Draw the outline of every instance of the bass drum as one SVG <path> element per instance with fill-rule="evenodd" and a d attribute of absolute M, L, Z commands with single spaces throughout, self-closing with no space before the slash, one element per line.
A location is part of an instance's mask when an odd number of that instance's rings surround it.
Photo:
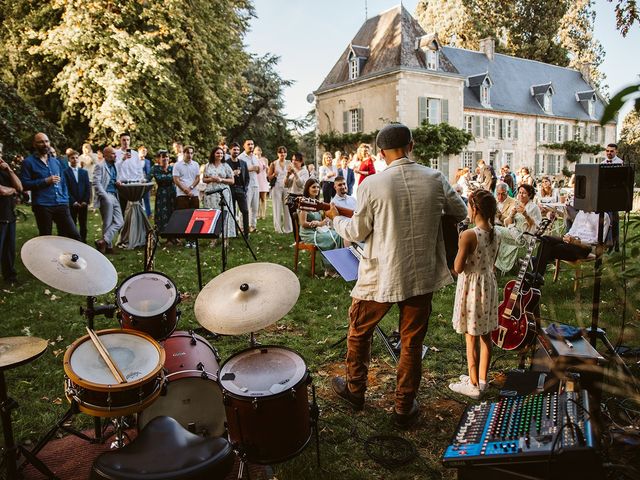
<path fill-rule="evenodd" d="M 121 326 L 126 329 L 132 329 L 145 332 L 157 340 L 162 340 L 168 337 L 175 329 L 180 315 L 177 308 L 180 298 L 178 291 L 173 281 L 163 274 L 158 272 L 143 272 L 128 277 L 118 288 L 116 292 L 116 303 L 120 310 Z"/>
<path fill-rule="evenodd" d="M 139 412 L 151 404 L 160 393 L 163 382 L 163 365 L 165 361 L 165 352 L 156 341 L 144 333 L 131 330 L 110 329 L 95 332 L 107 350 L 111 358 L 126 379 L 127 383 L 118 383 L 88 335 L 76 340 L 67 350 L 64 357 L 64 369 L 66 376 L 66 385 L 65 392 L 68 399 L 77 403 L 81 411 L 90 415 L 102 417 L 113 417 L 124 416 Z"/>
<path fill-rule="evenodd" d="M 238 444 L 251 463 L 270 464 L 284 461 L 298 454 L 309 442 L 311 435 L 310 409 L 308 399 L 308 385 L 312 382 L 304 361 L 296 352 L 286 348 L 271 346 L 261 346 L 248 349 L 235 354 L 226 361 L 220 370 L 220 380 L 223 390 L 224 403 L 228 420 L 227 425 L 230 441 Z"/>
<path fill-rule="evenodd" d="M 140 430 L 156 416 L 170 416 L 179 422 L 183 427 L 192 432 L 204 436 L 220 436 L 224 435 L 226 418 L 222 398 L 222 393 L 217 382 L 219 367 L 216 350 L 203 337 L 192 332 L 177 331 L 163 342 L 165 353 L 166 387 L 157 400 L 139 415 L 138 426 Z"/>

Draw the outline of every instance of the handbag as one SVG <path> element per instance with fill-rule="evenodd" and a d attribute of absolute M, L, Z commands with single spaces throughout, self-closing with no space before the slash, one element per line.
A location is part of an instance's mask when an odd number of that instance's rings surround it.
<path fill-rule="evenodd" d="M 275 186 L 277 182 L 277 176 L 273 176 L 269 181 L 269 184 L 270 188 L 276 187 Z"/>

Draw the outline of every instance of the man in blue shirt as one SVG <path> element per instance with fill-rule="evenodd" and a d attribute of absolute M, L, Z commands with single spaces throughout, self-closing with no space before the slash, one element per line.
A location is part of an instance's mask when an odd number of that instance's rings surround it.
<path fill-rule="evenodd" d="M 61 161 L 50 153 L 50 141 L 45 133 L 37 133 L 33 140 L 34 152 L 25 159 L 22 166 L 21 179 L 24 189 L 32 191 L 32 208 L 40 235 L 52 235 L 52 225 L 54 221 L 59 235 L 74 239 L 80 240 L 80 236 L 71 216 L 68 203 L 69 199 L 67 185 L 63 175 L 64 166 Z"/>

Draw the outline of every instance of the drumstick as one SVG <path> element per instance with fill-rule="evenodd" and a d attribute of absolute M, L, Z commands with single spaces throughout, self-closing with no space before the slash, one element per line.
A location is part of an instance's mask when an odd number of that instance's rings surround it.
<path fill-rule="evenodd" d="M 92 330 L 88 327 L 85 327 L 94 345 L 105 362 L 109 368 L 114 377 L 118 383 L 127 383 L 126 379 L 115 363 L 112 360 L 107 350 L 104 346 L 100 340 L 98 335 Z"/>

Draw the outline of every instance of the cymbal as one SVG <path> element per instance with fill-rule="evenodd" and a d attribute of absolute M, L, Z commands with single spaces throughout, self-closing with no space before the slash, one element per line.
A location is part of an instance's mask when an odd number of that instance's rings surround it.
<path fill-rule="evenodd" d="M 300 292 L 300 286 L 298 278 L 291 270 L 278 264 L 266 263 L 252 263 L 236 267 L 217 276 L 204 287 L 195 300 L 195 315 L 198 322 L 206 329 L 215 333 L 233 335 L 255 332 L 272 324 L 286 315 L 296 303 Z"/>
<path fill-rule="evenodd" d="M 110 292 L 117 284 L 117 273 L 110 260 L 97 250 L 79 241 L 60 236 L 40 236 L 31 239 L 24 244 L 21 250 L 21 258 L 26 268 L 37 278 L 44 283 L 61 291 L 77 295 L 90 296 L 98 295 Z"/>
<path fill-rule="evenodd" d="M 17 337 L 10 337 L 0 338 L 0 370 L 11 368 L 27 363 L 41 355 L 46 350 L 48 343 L 46 340 L 37 337 L 19 336 Z"/>

